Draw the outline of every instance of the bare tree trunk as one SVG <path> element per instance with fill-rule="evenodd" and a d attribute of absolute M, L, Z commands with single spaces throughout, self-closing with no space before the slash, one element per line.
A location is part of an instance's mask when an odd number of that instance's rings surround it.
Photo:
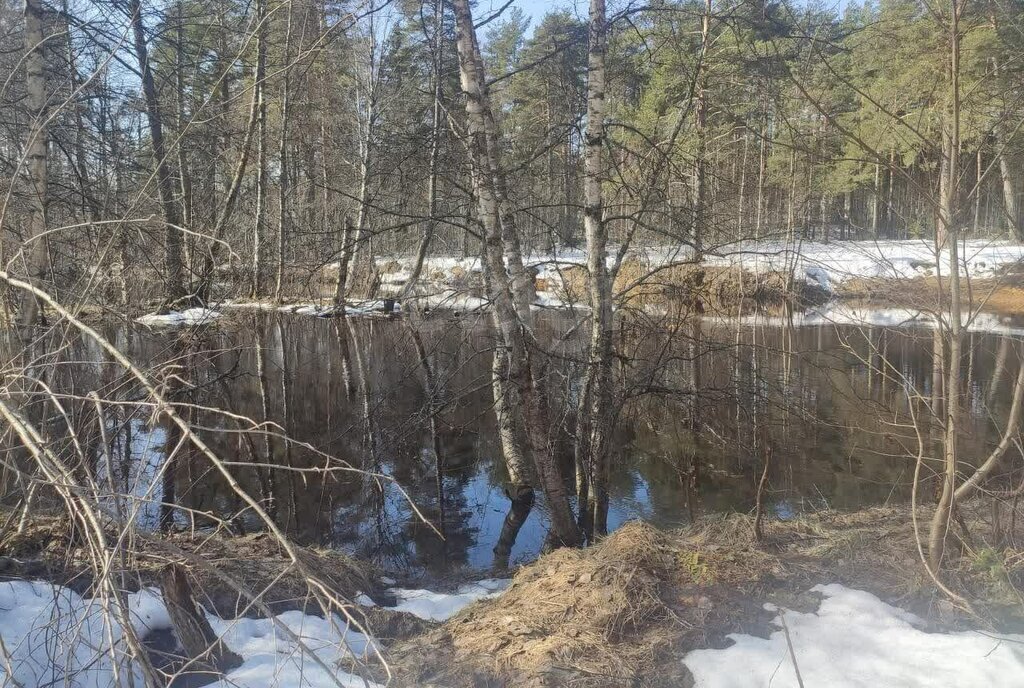
<path fill-rule="evenodd" d="M 767 136 L 766 127 L 762 126 L 759 136 L 760 140 L 758 177 L 757 184 L 755 231 L 755 239 L 760 240 L 762 232 L 762 220 L 764 205 L 764 192 L 766 171 L 767 155 Z"/>
<path fill-rule="evenodd" d="M 873 238 L 877 238 L 878 234 L 879 220 L 880 171 L 880 164 L 875 162 L 874 169 L 874 175 L 871 199 L 871 233 Z"/>
<path fill-rule="evenodd" d="M 748 133 L 744 128 L 743 139 L 743 150 L 742 161 L 740 167 L 740 175 L 738 195 L 737 229 L 736 240 L 742 240 L 744 232 L 745 210 L 746 172 L 749 148 L 749 140 Z"/>
<path fill-rule="evenodd" d="M 982 162 L 982 151 L 980 146 L 976 153 L 976 184 L 974 202 L 974 209 L 972 229 L 973 235 L 977 236 L 980 226 L 980 216 L 982 192 L 983 171 Z"/>
<path fill-rule="evenodd" d="M 998 118 L 993 127 L 1003 192 L 1005 218 L 1010 240 L 1024 240 L 1024 227 L 1022 227 L 1017 198 L 1018 185 L 1014 176 L 1014 171 L 1007 153 L 1007 149 L 1009 142 L 1005 120 L 1005 113 L 999 113 Z M 1001 67 L 995 57 L 991 61 L 993 74 L 998 75 Z M 993 16 L 992 23 L 996 24 Z"/>
<path fill-rule="evenodd" d="M 410 276 L 402 291 L 403 298 L 412 293 L 421 274 L 436 225 L 438 165 L 441 129 L 443 113 L 442 109 L 443 49 L 443 0 L 435 0 L 434 6 L 433 39 L 433 104 L 431 128 L 431 141 L 427 193 L 428 218 L 424 225 L 423 234 L 419 243 Z"/>
<path fill-rule="evenodd" d="M 368 225 L 370 197 L 370 178 L 374 158 L 377 120 L 379 115 L 378 90 L 379 71 L 378 66 L 377 34 L 374 19 L 375 2 L 371 1 L 369 6 L 368 51 L 368 62 L 364 90 L 365 105 L 361 114 L 364 119 L 360 127 L 360 141 L 358 209 L 355 227 L 345 225 L 339 263 L 339 273 L 334 302 L 340 314 L 344 315 L 344 304 L 346 297 L 352 293 L 357 279 L 368 280 L 368 297 L 374 291 L 376 278 Z"/>
<path fill-rule="evenodd" d="M 589 517 L 583 521 L 593 530 L 585 534 L 590 538 L 607 532 L 607 518 L 609 498 L 610 442 L 613 430 L 612 351 L 613 328 L 612 285 L 607 266 L 607 227 L 604 220 L 602 185 L 604 174 L 603 150 L 605 143 L 605 58 L 607 42 L 607 29 L 605 0 L 590 0 L 589 47 L 587 93 L 587 126 L 585 135 L 584 182 L 584 222 L 588 261 L 590 301 L 592 309 L 588 380 L 584 387 L 590 392 L 587 422 L 590 486 L 586 507 Z M 701 177 L 697 190 L 703 199 L 703 181 Z M 698 177 L 702 175 L 703 162 L 698 160 Z M 694 227 L 694 240 L 699 241 L 699 229 Z"/>
<path fill-rule="evenodd" d="M 171 563 L 161 573 L 160 586 L 162 595 L 176 636 L 189 660 L 196 660 L 199 664 L 194 668 L 197 672 L 204 669 L 222 673 L 226 672 L 241 665 L 242 659 L 230 650 L 215 634 L 205 616 L 196 606 L 186 570 L 178 564 Z"/>
<path fill-rule="evenodd" d="M 257 23 L 257 60 L 255 82 L 255 93 L 257 100 L 257 164 L 256 215 L 254 223 L 252 276 L 251 293 L 255 297 L 262 293 L 263 262 L 262 257 L 263 228 L 266 213 L 267 173 L 267 107 L 265 94 L 266 58 L 267 53 L 266 40 L 269 22 L 266 5 L 267 0 L 256 0 Z"/>
<path fill-rule="evenodd" d="M 886 209 L 886 221 L 888 228 L 890 238 L 894 234 L 893 230 L 894 212 L 894 192 L 896 164 L 896 156 L 894 150 L 890 150 L 889 156 L 888 175 Z"/>
<path fill-rule="evenodd" d="M 929 537 L 929 567 L 937 575 L 941 568 L 949 524 L 955 516 L 955 494 L 958 463 L 957 444 L 960 416 L 960 364 L 962 340 L 961 303 L 958 246 L 958 221 L 960 122 L 960 32 L 959 21 L 965 0 L 951 0 L 952 8 L 949 31 L 949 72 L 951 79 L 951 97 L 947 119 L 943 128 L 943 139 L 939 213 L 939 228 L 942 232 L 940 246 L 949 250 L 950 325 L 945 397 L 945 414 L 944 469 L 941 496 L 932 520 Z"/>
<path fill-rule="evenodd" d="M 1017 184 L 1014 175 L 1014 170 L 1007 154 L 1006 149 L 1008 143 L 1005 123 L 1001 119 L 995 127 L 1000 173 L 1003 193 L 1005 217 L 1010 239 L 1020 241 L 1024 240 L 1024 228 L 1021 224 L 1017 198 Z"/>
<path fill-rule="evenodd" d="M 104 216 L 104 209 L 103 205 L 96 196 L 94 184 L 94 175 L 90 173 L 88 157 L 86 152 L 85 143 L 86 129 L 81 106 L 76 103 L 73 107 L 75 123 L 75 173 L 78 179 L 83 209 L 87 209 L 89 219 L 94 223 L 100 221 Z M 71 36 L 70 22 L 65 19 L 65 31 L 69 32 L 66 40 L 67 46 L 67 56 L 71 87 L 76 90 L 82 86 L 81 76 L 78 71 L 77 61 Z M 62 10 L 65 16 L 69 16 L 68 0 L 62 0 Z M 106 176 L 101 174 L 100 178 L 105 180 Z M 104 127 L 100 124 L 101 132 Z"/>
<path fill-rule="evenodd" d="M 707 61 L 710 42 L 710 24 L 712 9 L 712 0 L 705 0 L 701 29 L 701 43 L 696 84 L 695 132 L 697 137 L 697 149 L 693 181 L 694 208 L 691 235 L 694 251 L 694 259 L 698 262 L 702 259 L 703 249 L 703 234 L 707 220 L 706 215 L 707 138 L 708 88 L 708 76 Z M 593 3 L 591 9 L 593 23 Z M 601 57 L 603 63 L 603 53 Z"/>
<path fill-rule="evenodd" d="M 47 222 L 48 166 L 47 153 L 49 137 L 46 89 L 46 69 L 44 49 L 43 20 L 44 9 L 41 0 L 26 0 L 25 14 L 26 74 L 27 108 L 36 121 L 28 136 L 25 157 L 25 166 L 30 187 L 30 211 L 26 228 L 23 249 L 28 281 L 36 287 L 40 287 L 48 272 L 49 253 L 45 234 Z M 40 318 L 41 310 L 38 298 L 27 292 L 22 293 L 19 324 L 27 336 L 32 328 Z"/>
<path fill-rule="evenodd" d="M 286 32 L 284 50 L 285 69 L 284 69 L 280 110 L 281 126 L 279 145 L 279 154 L 280 176 L 278 206 L 278 224 L 275 286 L 274 297 L 276 302 L 281 303 L 282 295 L 287 244 L 288 222 L 288 197 L 290 190 L 288 147 L 288 130 L 289 126 L 291 85 L 290 73 L 293 9 L 293 4 L 289 1 L 286 23 Z"/>
<path fill-rule="evenodd" d="M 253 86 L 253 93 L 251 98 L 247 124 L 240 155 L 233 177 L 212 231 L 208 250 L 205 256 L 196 295 L 204 303 L 209 300 L 216 265 L 223 247 L 223 236 L 228 222 L 233 214 L 243 182 L 249 158 L 252 140 L 258 127 L 260 96 L 258 79 Z"/>
<path fill-rule="evenodd" d="M 177 111 L 176 123 L 178 136 L 183 137 L 186 125 L 185 116 L 184 53 L 184 25 L 183 0 L 177 0 L 175 7 L 175 38 L 176 42 L 175 51 L 175 80 Z M 178 171 L 180 191 L 182 202 L 183 222 L 185 227 L 191 228 L 193 224 L 193 211 L 191 178 L 188 169 L 188 162 L 185 148 L 180 139 L 177 148 Z"/>
<path fill-rule="evenodd" d="M 503 222 L 499 191 L 504 173 L 480 52 L 475 33 L 469 0 L 454 0 L 461 83 L 465 94 L 473 189 L 479 215 L 484 227 L 485 242 L 483 266 L 495 327 L 499 336 L 499 345 L 495 355 L 503 357 L 507 372 L 496 386 L 495 404 L 500 407 L 510 401 L 510 395 L 498 394 L 500 387 L 514 391 L 521 402 L 521 406 L 505 409 L 511 413 L 522 413 L 522 426 L 528 439 L 535 469 L 550 508 L 553 531 L 564 545 L 579 544 L 579 532 L 574 521 L 567 492 L 552 449 L 544 390 L 536 351 L 531 349 L 526 326 L 517 314 L 512 281 L 506 271 L 504 235 L 515 230 Z M 503 449 L 515 449 L 507 446 L 503 437 Z M 504 373 L 496 364 L 495 371 Z"/>
<path fill-rule="evenodd" d="M 169 161 L 164 139 L 159 102 L 149 58 L 140 0 L 128 0 L 128 11 L 132 21 L 135 51 L 140 70 L 148 125 L 155 162 L 158 188 L 165 225 L 164 241 L 165 299 L 169 305 L 185 296 L 183 277 L 181 221 L 180 208 L 175 197 L 174 173 Z"/>

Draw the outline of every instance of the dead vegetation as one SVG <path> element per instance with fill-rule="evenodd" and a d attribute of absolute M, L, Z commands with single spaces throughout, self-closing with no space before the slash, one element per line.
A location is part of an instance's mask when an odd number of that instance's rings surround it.
<path fill-rule="evenodd" d="M 862 278 L 847 280 L 841 284 L 837 296 L 842 299 L 859 301 L 874 306 L 890 306 L 916 308 L 925 311 L 947 310 L 949 303 L 949 285 L 947 279 L 929 276 L 910 279 Z M 1024 314 L 1024 275 L 1017 272 L 1009 272 L 995 277 L 971 280 L 965 286 L 963 297 L 965 308 L 1006 315 Z"/>
<path fill-rule="evenodd" d="M 477 686 L 688 686 L 690 679 L 681 658 L 691 649 L 726 646 L 730 632 L 767 635 L 773 615 L 762 608 L 764 603 L 813 612 L 820 600 L 807 591 L 817 583 L 837 583 L 868 591 L 927 620 L 935 628 L 987 627 L 993 630 L 1019 632 L 1024 626 L 1024 604 L 1018 591 L 1024 584 L 1024 528 L 972 502 L 963 510 L 951 544 L 946 584 L 972 602 L 972 610 L 959 608 L 937 593 L 922 564 L 907 507 L 870 508 L 854 512 L 823 512 L 792 520 L 765 523 L 763 541 L 754 540 L 752 516 L 741 514 L 709 516 L 682 530 L 667 532 L 639 522 L 629 523 L 589 549 L 559 549 L 518 570 L 508 591 L 498 598 L 474 604 L 440 626 L 382 608 L 350 608 L 387 650 L 395 685 L 448 687 Z M 225 618 L 297 609 L 315 613 L 305 581 L 291 570 L 280 548 L 266 535 L 231 537 L 197 533 L 176 533 L 151 540 L 143 535 L 119 575 L 129 588 L 155 584 L 169 561 L 187 565 L 198 602 Z M 11 518 L 0 534 L 0 576 L 42 578 L 90 593 L 89 566 L 65 520 L 53 515 L 33 518 L 20 532 Z M 373 569 L 337 552 L 302 549 L 302 562 L 347 600 L 364 591 L 386 602 Z M 228 578 L 259 594 L 264 608 L 253 607 Z M 931 508 L 922 508 L 917 519 L 926 524 Z"/>
<path fill-rule="evenodd" d="M 226 620 L 243 616 L 261 616 L 266 608 L 278 613 L 299 608 L 311 613 L 308 580 L 297 571 L 278 542 L 265 532 L 238 537 L 215 532 L 185 532 L 159 534 L 134 533 L 136 541 L 130 559 L 122 560 L 118 574 L 126 590 L 149 586 L 158 587 L 161 573 L 170 562 L 187 566 L 199 603 Z M 16 514 L 6 513 L 0 519 L 9 525 L 0 532 L 0 576 L 10 578 L 38 578 L 69 587 L 88 596 L 94 584 L 94 569 L 84 542 L 69 526 L 70 520 L 51 514 L 37 514 L 19 528 L 12 518 Z M 383 599 L 379 575 L 371 566 L 334 550 L 298 548 L 303 566 L 332 587 L 341 598 L 351 600 L 360 592 Z M 251 594 L 258 596 L 259 604 L 252 603 Z"/>
<path fill-rule="evenodd" d="M 393 667 L 403 686 L 677 686 L 690 685 L 681 657 L 692 648 L 725 646 L 729 632 L 767 634 L 772 615 L 761 608 L 764 601 L 811 612 L 819 599 L 806 591 L 817 583 L 838 583 L 869 591 L 944 628 L 986 625 L 995 628 L 1017 628 L 1024 620 L 1016 585 L 1024 580 L 1024 564 L 1016 549 L 992 549 L 993 530 L 981 513 L 966 513 L 960 555 L 950 573 L 953 584 L 977 602 L 974 616 L 938 597 L 920 561 L 907 508 L 876 508 L 850 513 L 828 512 L 793 521 L 770 523 L 763 543 L 754 542 L 752 517 L 741 515 L 710 517 L 685 530 L 665 534 L 643 523 L 630 523 L 589 550 L 558 550 L 523 568 L 502 597 L 471 606 L 438 628 L 392 647 Z"/>
<path fill-rule="evenodd" d="M 829 294 L 817 286 L 800 279 L 792 279 L 784 273 L 776 271 L 755 272 L 736 267 L 713 266 L 684 263 L 660 267 L 652 267 L 641 261 L 626 260 L 616 276 L 615 287 L 616 298 L 624 306 L 637 308 L 668 303 L 682 303 L 699 312 L 735 313 L 743 306 L 777 308 L 784 305 L 807 306 L 823 303 L 828 300 Z M 587 285 L 586 271 L 580 267 L 570 267 L 562 271 L 564 294 L 559 295 L 568 300 L 586 303 Z"/>

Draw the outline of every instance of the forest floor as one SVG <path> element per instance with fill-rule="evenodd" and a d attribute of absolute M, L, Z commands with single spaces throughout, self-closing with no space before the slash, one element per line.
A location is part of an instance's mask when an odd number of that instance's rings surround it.
<path fill-rule="evenodd" d="M 990 511 L 965 510 L 945 581 L 973 605 L 966 611 L 939 594 L 922 565 L 908 508 L 890 507 L 847 512 L 828 511 L 793 520 L 765 522 L 762 540 L 753 538 L 753 520 L 746 515 L 710 516 L 685 529 L 662 532 L 640 522 L 629 523 L 591 548 L 556 550 L 519 569 L 504 594 L 479 593 L 452 597 L 417 591 L 419 608 L 397 605 L 375 570 L 338 553 L 302 549 L 303 564 L 354 603 L 349 610 L 381 647 L 395 686 L 689 686 L 694 680 L 684 658 L 692 651 L 778 635 L 778 610 L 793 611 L 792 624 L 811 618 L 834 592 L 814 586 L 840 584 L 848 595 L 870 593 L 893 605 L 893 624 L 901 623 L 901 609 L 915 614 L 922 631 L 981 628 L 987 633 L 1020 633 L 1024 627 L 1024 605 L 1018 591 L 1024 582 L 1024 552 L 1015 545 L 997 550 L 990 542 L 1016 543 L 1024 533 L 993 533 Z M 262 615 L 238 595 L 237 583 L 260 592 L 272 613 L 315 613 L 308 589 L 271 538 L 260 534 L 236 538 L 181 533 L 163 537 L 141 536 L 124 577 L 135 589 L 152 585 L 160 568 L 169 561 L 184 562 L 193 574 L 198 600 L 221 619 Z M 85 561 L 85 549 L 68 530 L 65 518 L 35 518 L 21 533 L 8 528 L 0 538 L 0 573 L 6 579 L 39 579 L 76 589 L 87 598 L 94 580 Z M 370 660 L 364 668 L 385 682 L 385 665 Z M 430 600 L 446 605 L 444 613 L 421 613 Z M 488 596 L 442 622 L 461 605 Z M 917 517 L 925 524 L 929 515 L 924 508 Z"/>

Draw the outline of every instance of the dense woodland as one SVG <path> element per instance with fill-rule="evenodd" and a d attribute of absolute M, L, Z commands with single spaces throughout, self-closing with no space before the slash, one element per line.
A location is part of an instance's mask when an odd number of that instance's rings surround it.
<path fill-rule="evenodd" d="M 45 262 L 45 281 L 61 294 L 135 302 L 144 287 L 160 281 L 169 295 L 208 294 L 213 270 L 231 272 L 234 290 L 269 296 L 293 290 L 323 265 L 349 261 L 365 271 L 374 255 L 477 255 L 480 233 L 473 211 L 454 15 L 447 2 L 175 2 L 164 5 L 93 2 L 54 4 L 34 0 L 0 7 L 5 75 L 0 108 L 4 255 L 13 256 L 32 235 L 47 232 L 46 256 L 10 263 L 16 273 L 34 260 Z M 741 239 L 933 236 L 943 128 L 949 99 L 948 6 L 888 0 L 837 9 L 813 3 L 614 3 L 608 12 L 604 205 L 611 241 L 712 247 Z M 588 38 L 586 18 L 562 9 L 530 22 L 520 9 L 479 7 L 475 19 L 518 232 L 527 250 L 582 246 Z M 959 18 L 958 224 L 971 235 L 1018 237 L 1022 114 L 1022 7 L 1014 0 L 966 3 Z"/>

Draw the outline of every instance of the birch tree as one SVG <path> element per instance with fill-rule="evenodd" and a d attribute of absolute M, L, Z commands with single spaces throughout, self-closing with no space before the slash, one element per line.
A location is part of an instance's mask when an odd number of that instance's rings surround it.
<path fill-rule="evenodd" d="M 577 545 L 580 538 L 572 513 L 566 488 L 554 455 L 539 360 L 541 353 L 530 339 L 528 326 L 521 317 L 525 285 L 515 283 L 516 271 L 522 271 L 521 256 L 517 267 L 515 256 L 510 256 L 513 274 L 511 278 L 506 265 L 506 245 L 518 247 L 518 239 L 507 197 L 497 127 L 490 104 L 488 88 L 475 32 L 469 0 L 454 0 L 461 85 L 465 96 L 473 195 L 484 231 L 484 277 L 497 336 L 494 371 L 495 412 L 498 417 L 502 445 L 510 475 L 510 497 L 514 502 L 532 499 L 531 473 L 535 473 L 550 507 L 553 535 L 564 545 Z M 523 448 L 523 436 L 528 446 Z"/>
<path fill-rule="evenodd" d="M 604 179 L 605 115 L 605 64 L 607 44 L 607 26 L 605 0 L 590 0 L 590 11 L 584 173 L 584 219 L 591 312 L 590 348 L 585 397 L 589 396 L 589 407 L 581 431 L 587 435 L 588 471 L 591 485 L 588 490 L 585 480 L 580 495 L 581 510 L 586 512 L 580 519 L 589 537 L 607 532 L 608 493 L 611 434 L 613 430 L 612 408 L 613 404 L 612 347 L 613 316 L 612 309 L 612 283 L 608 269 L 608 234 L 604 216 L 602 185 Z"/>

